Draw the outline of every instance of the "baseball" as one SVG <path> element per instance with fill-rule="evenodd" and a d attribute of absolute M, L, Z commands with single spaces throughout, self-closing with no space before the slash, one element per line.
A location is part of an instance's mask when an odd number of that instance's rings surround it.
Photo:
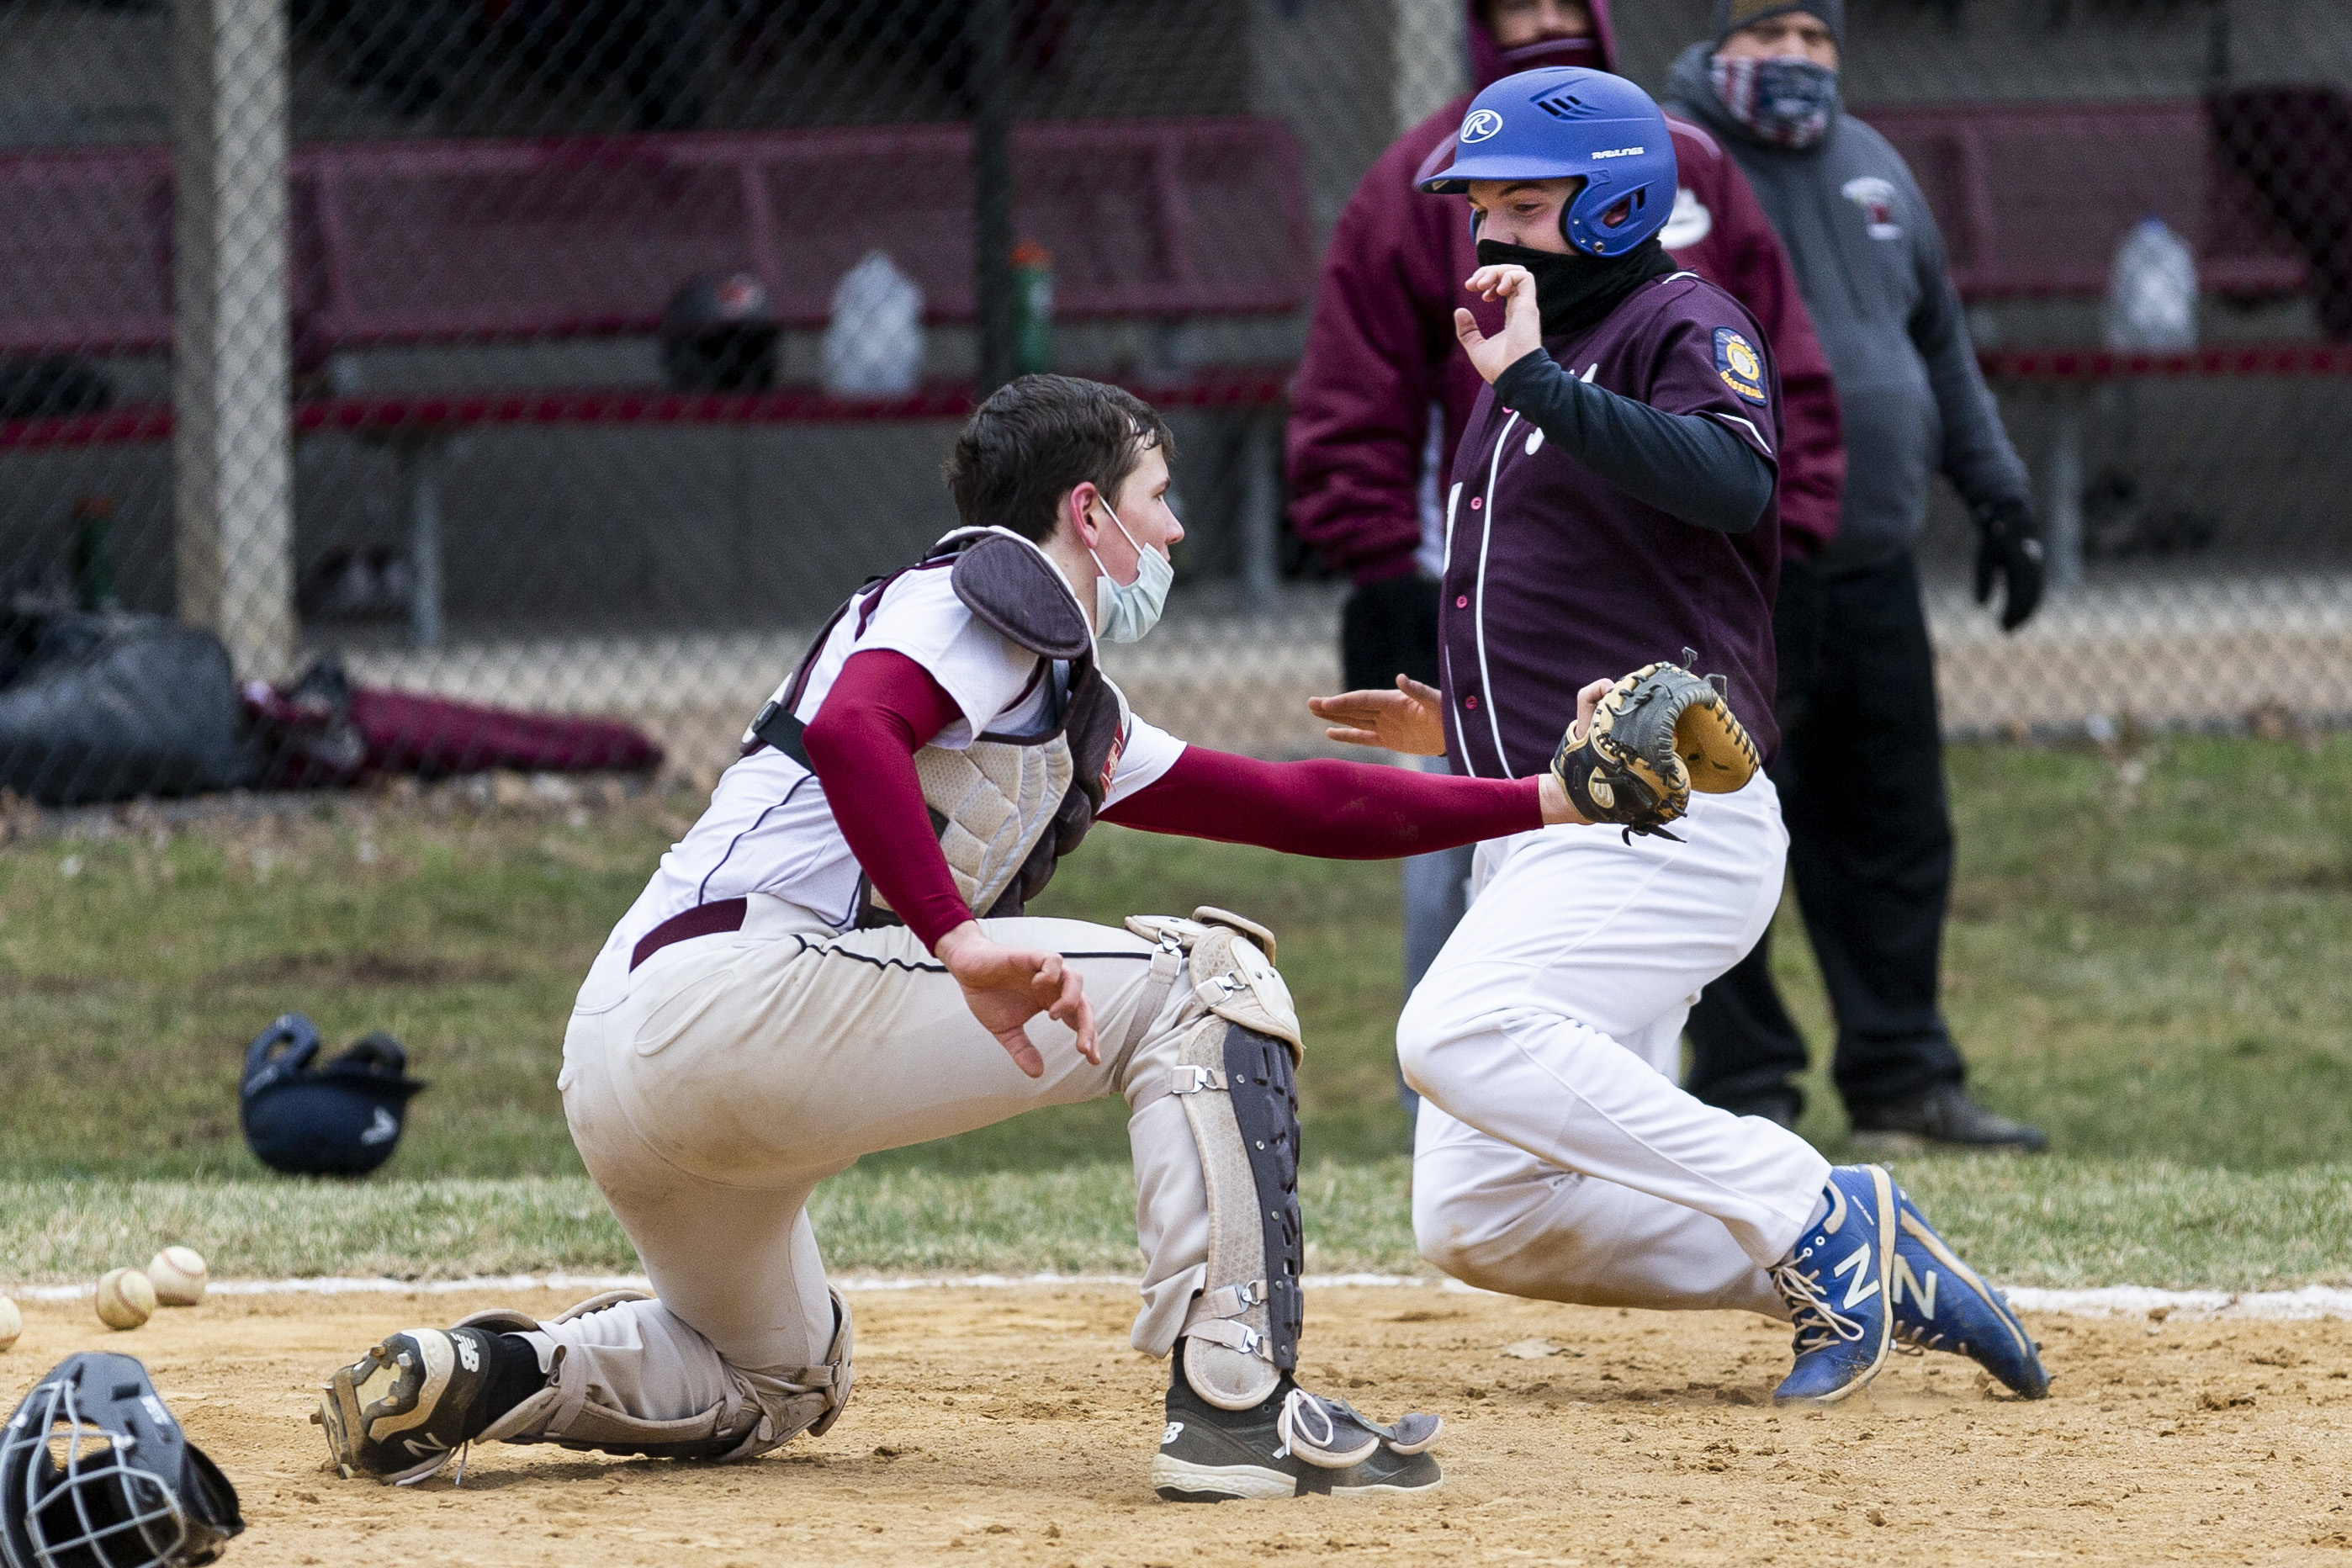
<path fill-rule="evenodd" d="M 13 1300 L 4 1296 L 0 1296 L 0 1352 L 11 1348 L 21 1334 L 23 1323 L 21 1312 Z"/>
<path fill-rule="evenodd" d="M 197 1305 L 204 1300 L 208 1283 L 208 1267 L 205 1258 L 192 1248 L 180 1245 L 163 1247 L 152 1258 L 146 1270 L 159 1305 L 181 1307 Z"/>
<path fill-rule="evenodd" d="M 100 1321 L 116 1330 L 131 1330 L 146 1322 L 156 1308 L 155 1289 L 145 1274 L 133 1268 L 119 1268 L 106 1271 L 98 1283 L 96 1306 Z"/>

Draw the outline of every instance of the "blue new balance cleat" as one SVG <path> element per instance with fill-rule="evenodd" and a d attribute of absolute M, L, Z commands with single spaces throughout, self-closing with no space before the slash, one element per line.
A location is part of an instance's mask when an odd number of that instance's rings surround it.
<path fill-rule="evenodd" d="M 1795 1330 L 1795 1366 L 1775 1393 L 1776 1404 L 1829 1405 L 1859 1392 L 1882 1369 L 1894 1342 L 1894 1316 L 1888 1289 L 1897 1235 L 1895 1187 L 1889 1173 L 1879 1165 L 1833 1167 L 1824 1192 L 1830 1207 L 1822 1220 L 1800 1237 L 1788 1258 L 1770 1271 L 1773 1281 L 1790 1310 Z"/>
<path fill-rule="evenodd" d="M 2050 1381 L 2034 1343 L 2000 1293 L 1989 1285 L 1952 1251 L 1900 1187 L 1896 1187 L 1897 1229 L 1889 1290 L 1896 1338 L 1906 1344 L 1966 1355 L 2014 1393 L 2030 1400 L 2047 1396 Z"/>

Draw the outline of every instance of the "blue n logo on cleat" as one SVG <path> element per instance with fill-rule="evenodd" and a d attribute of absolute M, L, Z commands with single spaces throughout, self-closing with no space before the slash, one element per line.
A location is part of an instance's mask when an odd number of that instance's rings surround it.
<path fill-rule="evenodd" d="M 1843 1307 L 1853 1308 L 1879 1292 L 1880 1282 L 1870 1278 L 1866 1266 L 1872 1247 L 1866 1243 L 1859 1247 L 1845 1259 L 1835 1266 L 1832 1271 L 1833 1277 L 1843 1276 L 1852 1271 L 1853 1275 L 1842 1303 Z"/>
<path fill-rule="evenodd" d="M 1939 1280 L 1938 1271 L 1931 1268 L 1926 1275 L 1924 1283 L 1899 1252 L 1895 1260 L 1895 1269 L 1890 1299 L 1892 1303 L 1898 1306 L 1902 1303 L 1906 1289 L 1916 1302 L 1920 1315 L 1930 1321 L 1936 1317 L 1935 1304 Z"/>

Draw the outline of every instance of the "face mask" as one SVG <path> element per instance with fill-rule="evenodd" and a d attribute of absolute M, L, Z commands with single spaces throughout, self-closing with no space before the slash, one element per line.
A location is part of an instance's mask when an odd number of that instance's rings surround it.
<path fill-rule="evenodd" d="M 1543 335 L 1548 339 L 1583 331 L 1605 318 L 1628 294 L 1652 278 L 1673 272 L 1675 266 L 1654 239 L 1616 258 L 1601 258 L 1580 253 L 1558 254 L 1482 238 L 1475 246 L 1479 265 L 1515 265 L 1526 268 L 1535 278 Z"/>
<path fill-rule="evenodd" d="M 1156 551 L 1138 545 L 1107 500 L 1102 506 L 1139 556 L 1137 580 L 1122 585 L 1113 581 L 1098 556 L 1088 551 L 1101 574 L 1096 583 L 1097 630 L 1102 640 L 1121 644 L 1137 643 L 1152 629 L 1162 613 L 1173 574 L 1171 563 Z"/>
<path fill-rule="evenodd" d="M 1710 77 L 1717 95 L 1733 118 L 1767 142 L 1793 150 L 1808 149 L 1822 141 L 1839 109 L 1838 72 L 1805 59 L 1791 58 L 1764 59 L 1717 56 L 1710 64 Z"/>
<path fill-rule="evenodd" d="M 1548 38 L 1501 52 L 1500 58 L 1508 74 L 1541 68 L 1560 67 L 1601 68 L 1597 39 L 1590 36 L 1573 37 Z"/>

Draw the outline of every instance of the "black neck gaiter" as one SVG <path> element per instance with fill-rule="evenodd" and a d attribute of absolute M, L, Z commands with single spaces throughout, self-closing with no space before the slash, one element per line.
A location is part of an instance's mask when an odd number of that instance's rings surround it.
<path fill-rule="evenodd" d="M 1580 253 L 1559 254 L 1483 238 L 1476 243 L 1476 258 L 1481 265 L 1516 265 L 1528 268 L 1537 283 L 1542 333 L 1546 340 L 1582 332 L 1602 321 L 1621 301 L 1642 284 L 1676 270 L 1674 263 L 1655 237 L 1621 257 L 1603 258 Z"/>

